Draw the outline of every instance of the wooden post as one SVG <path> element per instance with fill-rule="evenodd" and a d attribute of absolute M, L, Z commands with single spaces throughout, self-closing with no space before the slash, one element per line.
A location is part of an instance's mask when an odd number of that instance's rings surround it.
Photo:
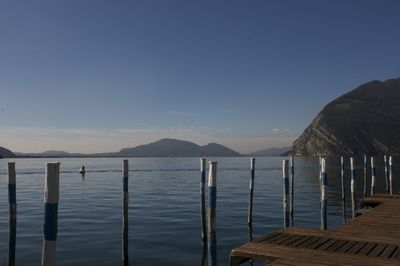
<path fill-rule="evenodd" d="M 364 178 L 363 182 L 364 180 L 363 193 L 364 197 L 368 196 L 367 195 L 367 157 L 368 156 L 364 155 Z"/>
<path fill-rule="evenodd" d="M 206 158 L 201 158 L 200 161 L 201 178 L 200 187 L 200 203 L 201 223 L 201 232 L 202 242 L 206 244 L 207 243 L 207 239 L 206 216 L 205 196 L 205 192 L 206 172 Z"/>
<path fill-rule="evenodd" d="M 217 189 L 217 162 L 209 162 L 208 189 L 208 237 L 209 261 L 208 266 L 217 266 L 217 255 L 216 226 L 216 211 Z"/>
<path fill-rule="evenodd" d="M 58 225 L 58 213 L 59 191 L 59 183 L 60 163 L 47 163 L 46 171 L 45 175 L 44 206 L 45 210 L 44 223 L 44 238 L 42 252 L 42 266 L 54 266 L 56 263 L 56 245 Z"/>
<path fill-rule="evenodd" d="M 371 157 L 371 195 L 374 195 L 375 194 L 375 190 L 376 174 L 376 169 L 374 163 L 374 157 Z"/>
<path fill-rule="evenodd" d="M 294 220 L 293 216 L 294 208 L 294 159 L 292 156 L 290 159 L 290 186 L 291 190 L 290 199 L 290 226 L 293 227 L 294 225 Z"/>
<path fill-rule="evenodd" d="M 344 205 L 345 201 L 345 181 L 344 172 L 345 174 L 344 159 L 342 155 L 341 158 L 341 182 L 342 198 L 342 202 Z"/>
<path fill-rule="evenodd" d="M 128 238 L 129 240 L 128 231 L 128 216 L 129 194 L 129 165 L 128 160 L 123 160 L 123 227 L 122 231 L 123 235 L 123 251 L 122 256 L 123 264 L 124 266 L 128 266 L 129 265 L 128 244 L 129 243 Z"/>
<path fill-rule="evenodd" d="M 326 165 L 326 160 L 323 158 L 321 161 L 321 174 L 322 178 L 321 195 L 321 230 L 327 230 L 327 188 L 328 182 L 327 178 Z"/>
<path fill-rule="evenodd" d="M 9 238 L 8 261 L 8 266 L 15 266 L 15 259 L 16 237 L 16 179 L 15 162 L 8 162 L 8 188 L 9 210 Z"/>
<path fill-rule="evenodd" d="M 355 179 L 356 175 L 355 169 L 354 158 L 352 157 L 350 158 L 351 174 L 351 193 L 352 211 L 352 216 L 353 220 L 355 218 L 356 206 L 356 193 L 355 195 L 356 183 Z"/>
<path fill-rule="evenodd" d="M 342 209 L 343 223 L 346 223 L 346 212 L 345 195 L 345 179 L 344 172 L 345 174 L 344 159 L 342 155 L 340 159 L 341 165 L 341 189 L 342 205 Z"/>
<path fill-rule="evenodd" d="M 385 184 L 386 192 L 388 195 L 390 191 L 389 187 L 389 183 L 388 168 L 388 164 L 387 157 L 388 156 L 384 155 L 384 166 L 385 180 Z"/>
<path fill-rule="evenodd" d="M 392 156 L 390 156 L 389 159 L 389 179 L 390 195 L 394 194 L 393 193 L 393 171 Z"/>
<path fill-rule="evenodd" d="M 289 225 L 289 160 L 283 160 L 282 171 L 283 169 L 283 205 L 284 223 L 284 228 L 287 228 Z"/>
<path fill-rule="evenodd" d="M 322 181 L 321 167 L 322 165 L 321 166 L 322 162 L 322 158 L 323 157 L 319 156 L 319 175 L 320 189 L 321 191 Z"/>
<path fill-rule="evenodd" d="M 252 217 L 253 203 L 254 185 L 255 166 L 255 158 L 251 158 L 250 168 L 250 172 L 251 172 L 249 189 L 250 189 L 249 194 L 249 198 L 248 215 L 248 226 L 252 226 Z"/>

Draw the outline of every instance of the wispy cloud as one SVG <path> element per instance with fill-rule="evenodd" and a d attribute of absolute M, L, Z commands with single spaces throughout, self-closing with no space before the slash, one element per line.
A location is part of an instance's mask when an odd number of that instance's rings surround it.
<path fill-rule="evenodd" d="M 174 138 L 187 140 L 203 145 L 213 141 L 224 145 L 243 153 L 249 152 L 268 147 L 289 145 L 295 137 L 284 134 L 281 136 L 274 134 L 271 136 L 252 136 L 244 134 L 239 135 L 228 128 L 219 129 L 205 128 L 200 129 L 193 127 L 175 126 L 177 127 L 161 128 L 154 127 L 144 128 L 119 128 L 115 129 L 101 128 L 50 128 L 28 127 L 0 127 L 0 137 L 1 141 L 0 146 L 4 146 L 14 151 L 29 152 L 41 152 L 47 150 L 63 150 L 71 152 L 85 152 L 83 153 L 118 151 L 120 149 L 126 147 L 131 147 L 155 141 L 162 138 Z"/>
<path fill-rule="evenodd" d="M 287 133 L 291 132 L 291 130 L 286 128 L 284 129 L 278 128 L 274 128 L 273 127 L 272 132 L 277 133 Z"/>

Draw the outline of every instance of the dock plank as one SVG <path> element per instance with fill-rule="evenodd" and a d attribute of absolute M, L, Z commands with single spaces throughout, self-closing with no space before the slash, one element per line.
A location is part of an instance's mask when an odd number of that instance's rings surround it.
<path fill-rule="evenodd" d="M 231 254 L 231 266 L 239 265 L 243 259 L 259 259 L 270 263 L 275 266 L 304 265 L 400 265 L 400 195 L 391 196 L 387 195 L 375 195 L 361 200 L 361 205 L 373 207 L 351 221 L 334 229 L 325 231 L 312 229 L 294 228 L 288 228 L 246 244 L 233 250 Z"/>

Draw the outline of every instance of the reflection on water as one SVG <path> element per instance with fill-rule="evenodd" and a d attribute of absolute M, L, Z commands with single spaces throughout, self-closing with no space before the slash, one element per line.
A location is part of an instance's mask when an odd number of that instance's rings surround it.
<path fill-rule="evenodd" d="M 199 241 L 201 224 L 199 217 L 199 158 L 130 158 L 132 178 L 128 186 L 132 200 L 129 208 L 130 223 L 126 230 L 129 244 L 126 251 L 131 260 L 135 257 L 135 265 L 174 265 L 181 266 L 198 264 L 207 265 L 207 248 Z M 121 262 L 121 245 L 124 241 L 124 231 L 121 235 L 122 220 L 121 215 L 121 158 L 90 158 L 66 159 L 60 158 L 61 163 L 59 221 L 57 247 L 57 265 L 115 265 Z M 249 158 L 212 158 L 218 162 L 218 202 L 216 219 L 218 233 L 215 237 L 214 249 L 210 255 L 214 257 L 218 265 L 228 265 L 231 250 L 249 241 L 281 229 L 283 220 L 282 213 L 282 162 L 283 158 L 258 158 L 254 182 L 253 217 L 251 231 L 248 227 Z M 16 238 L 12 238 L 14 230 L 9 225 L 9 216 L 0 215 L 0 264 L 3 265 L 8 259 L 8 251 L 15 245 L 18 265 L 40 265 L 43 222 L 43 190 L 44 164 L 49 159 L 16 159 L 18 187 L 18 231 Z M 294 202 L 296 227 L 320 228 L 318 158 L 296 158 Z M 343 223 L 349 216 L 350 197 L 343 204 L 341 194 L 340 158 L 328 158 L 328 230 Z M 8 212 L 8 202 L 6 173 L 7 159 L 0 161 L 0 212 L 4 214 Z M 383 158 L 376 158 L 377 176 L 376 193 L 385 193 L 385 184 Z M 363 160 L 359 157 L 356 161 L 358 190 L 356 191 L 358 199 L 363 193 Z M 345 158 L 344 187 L 346 194 L 350 195 L 350 182 L 349 159 Z M 76 168 L 84 164 L 89 169 L 84 178 L 76 172 Z M 394 194 L 399 190 L 399 180 L 394 177 Z M 368 182 L 370 182 L 370 168 L 367 168 Z"/>
<path fill-rule="evenodd" d="M 14 266 L 15 264 L 15 259 L 16 239 L 16 210 L 12 207 L 15 207 L 15 205 L 13 206 L 10 205 L 10 219 L 9 232 L 9 236 L 8 259 L 8 266 Z"/>
<path fill-rule="evenodd" d="M 207 243 L 203 241 L 202 240 L 201 251 L 201 255 L 200 266 L 205 266 L 207 262 Z"/>
<path fill-rule="evenodd" d="M 209 240 L 208 245 L 208 266 L 216 266 L 217 264 L 217 243 L 216 230 L 212 230 L 210 233 L 209 237 L 208 235 Z"/>

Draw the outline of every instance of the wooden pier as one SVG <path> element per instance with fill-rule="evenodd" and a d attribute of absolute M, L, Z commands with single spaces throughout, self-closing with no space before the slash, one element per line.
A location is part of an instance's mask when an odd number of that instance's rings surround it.
<path fill-rule="evenodd" d="M 375 195 L 361 200 L 361 207 L 373 207 L 353 220 L 334 229 L 325 231 L 312 229 L 288 228 L 266 236 L 235 249 L 231 251 L 230 266 L 238 265 L 250 259 L 262 260 L 274 266 L 282 265 L 375 265 L 400 265 L 400 195 Z"/>

